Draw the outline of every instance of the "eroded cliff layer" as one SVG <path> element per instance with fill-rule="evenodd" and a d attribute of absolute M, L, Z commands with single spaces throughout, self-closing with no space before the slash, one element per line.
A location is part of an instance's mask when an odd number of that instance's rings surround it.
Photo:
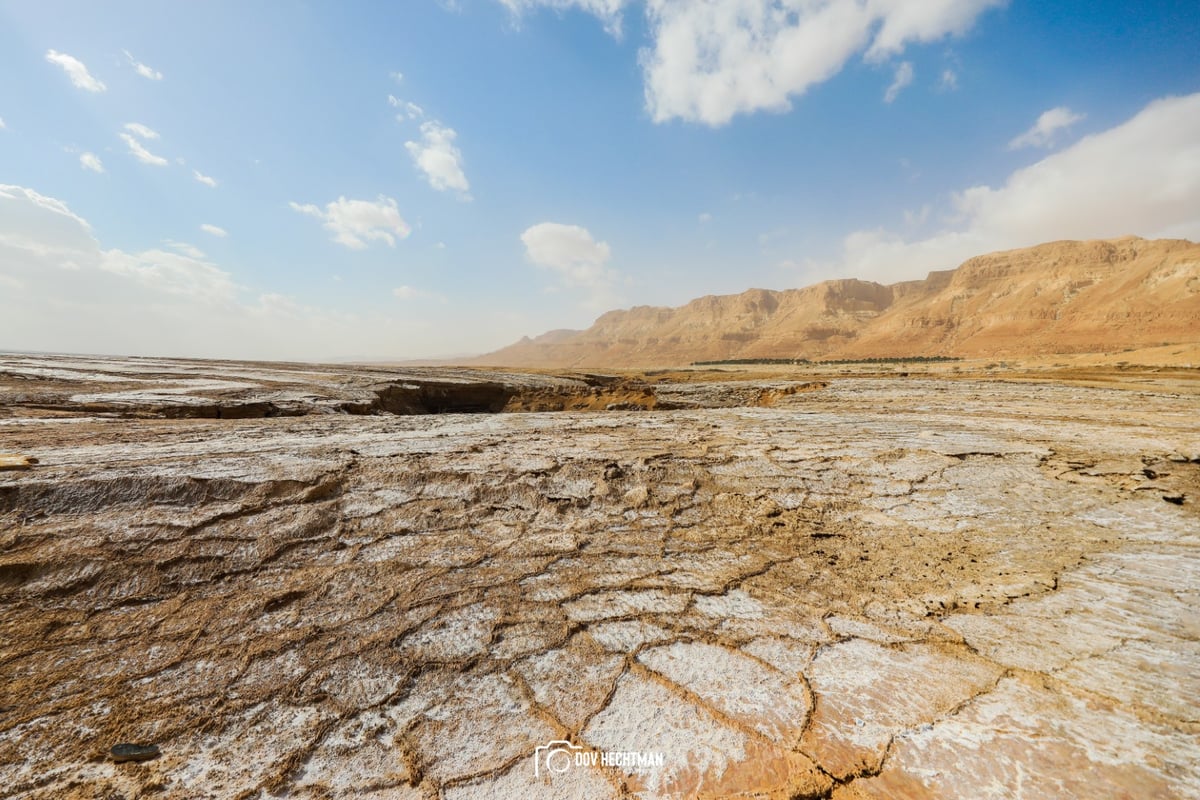
<path fill-rule="evenodd" d="M 1149 240 L 1127 237 L 1109 241 L 1059 242 L 972 258 L 955 270 L 931 273 L 926 279 L 887 285 L 855 280 L 828 281 L 802 289 L 779 291 L 755 289 L 736 295 L 703 297 L 678 308 L 639 307 L 604 314 L 586 331 L 557 331 L 518 343 L 475 360 L 478 364 L 549 367 L 574 366 L 640 367 L 685 364 L 693 361 L 752 358 L 835 358 L 941 356 L 980 357 L 1104 351 L 1200 340 L 1200 245 L 1182 240 Z"/>

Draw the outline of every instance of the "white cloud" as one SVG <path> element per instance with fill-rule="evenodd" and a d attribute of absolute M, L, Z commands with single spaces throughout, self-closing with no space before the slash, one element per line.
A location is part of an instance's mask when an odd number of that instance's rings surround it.
<path fill-rule="evenodd" d="M 158 132 L 140 123 L 125 123 L 124 129 L 145 140 L 152 140 L 160 138 Z"/>
<path fill-rule="evenodd" d="M 534 225 L 524 231 L 520 237 L 525 247 L 528 261 L 557 275 L 561 286 L 583 290 L 585 297 L 580 305 L 593 311 L 609 310 L 623 301 L 614 289 L 622 278 L 621 274 L 607 266 L 612 251 L 606 242 L 597 242 L 588 230 L 580 226 L 546 222 Z M 554 292 L 558 287 L 548 287 L 546 292 Z"/>
<path fill-rule="evenodd" d="M 139 75 L 148 79 L 157 81 L 163 78 L 162 73 L 146 65 L 135 60 L 128 50 L 122 50 L 123 53 Z"/>
<path fill-rule="evenodd" d="M 871 60 L 878 60 L 900 53 L 909 42 L 926 43 L 939 40 L 949 35 L 961 35 L 970 29 L 979 15 L 990 8 L 1004 6 L 1007 0 L 923 0 L 916 2 L 909 0 L 880 0 L 868 4 L 872 13 L 880 23 L 865 57 Z"/>
<path fill-rule="evenodd" d="M 324 210 L 313 204 L 288 203 L 297 212 L 322 220 L 325 228 L 333 232 L 335 241 L 351 249 L 365 249 L 371 240 L 383 241 L 394 247 L 396 238 L 406 238 L 410 232 L 410 227 L 400 215 L 395 200 L 381 195 L 376 202 L 364 200 L 349 200 L 343 197 L 327 204 Z"/>
<path fill-rule="evenodd" d="M 958 77 L 956 71 L 949 68 L 945 68 L 941 75 L 939 84 L 940 88 L 946 91 L 952 91 L 958 88 Z"/>
<path fill-rule="evenodd" d="M 401 83 L 404 77 L 402 73 L 397 71 L 393 71 L 388 74 L 390 78 L 397 83 Z"/>
<path fill-rule="evenodd" d="M 0 118 L 0 130 L 4 130 L 7 128 L 6 124 L 3 119 L 4 118 Z"/>
<path fill-rule="evenodd" d="M 0 247 L 7 246 L 35 251 L 39 254 L 67 252 L 87 247 L 93 241 L 89 224 L 70 210 L 65 203 L 19 186 L 0 184 L 0 207 L 5 210 L 0 216 L 0 223 L 6 223 L 0 229 Z"/>
<path fill-rule="evenodd" d="M 122 133 L 118 135 L 128 146 L 131 154 L 136 158 L 143 163 L 159 166 L 166 166 L 169 161 L 165 158 L 154 154 L 150 152 L 132 135 L 126 133 Z"/>
<path fill-rule="evenodd" d="M 165 244 L 172 249 L 189 257 L 194 259 L 201 260 L 205 258 L 205 253 L 198 248 L 191 244 L 172 240 L 166 240 Z"/>
<path fill-rule="evenodd" d="M 80 155 L 79 160 L 82 168 L 93 171 L 97 173 L 104 173 L 105 171 L 100 158 L 90 152 L 85 152 Z"/>
<path fill-rule="evenodd" d="M 199 226 L 202 231 L 219 238 L 224 238 L 228 235 L 227 231 L 215 225 L 206 223 Z"/>
<path fill-rule="evenodd" d="M 939 232 L 922 239 L 911 239 L 883 229 L 855 231 L 844 240 L 843 274 L 889 281 L 920 277 L 929 270 L 953 267 L 973 255 L 1063 239 L 1109 238 L 1132 233 L 1148 238 L 1186 238 L 1200 241 L 1200 95 L 1158 99 L 1121 125 L 1085 138 L 1010 175 L 1002 187 L 974 186 L 952 195 Z"/>
<path fill-rule="evenodd" d="M 893 81 L 886 91 L 884 101 L 889 104 L 893 102 L 902 90 L 912 83 L 914 76 L 914 71 L 911 62 L 903 61 L 896 68 Z"/>
<path fill-rule="evenodd" d="M 594 288 L 610 285 L 614 275 L 605 266 L 612 254 L 607 242 L 596 242 L 588 230 L 580 226 L 546 222 L 534 225 L 523 232 L 520 238 L 526 249 L 526 255 L 532 263 L 555 271 L 568 284 Z"/>
<path fill-rule="evenodd" d="M 656 123 L 679 119 L 715 126 L 727 124 L 736 114 L 788 110 L 792 99 L 836 75 L 852 57 L 860 54 L 869 62 L 878 63 L 899 55 L 911 44 L 931 42 L 966 32 L 986 9 L 1005 5 L 1005 0 L 645 0 L 646 13 L 652 44 L 640 53 L 647 110 Z M 620 35 L 622 12 L 633 0 L 497 0 L 516 15 L 535 8 L 578 9 L 595 15 L 615 37 Z"/>
<path fill-rule="evenodd" d="M 453 129 L 443 126 L 438 121 L 428 121 L 421 124 L 420 129 L 422 136 L 421 142 L 407 141 L 405 146 L 417 166 L 425 175 L 430 185 L 438 191 L 455 190 L 468 199 L 469 184 L 462 167 L 462 154 L 454 143 L 457 135 Z"/>
<path fill-rule="evenodd" d="M 791 98 L 836 75 L 850 58 L 861 52 L 868 61 L 877 62 L 901 53 L 908 44 L 932 41 L 965 32 L 985 9 L 1003 4 L 1004 0 L 867 0 L 648 0 L 647 12 L 654 41 L 642 54 L 647 109 L 657 123 L 677 118 L 717 126 L 729 122 L 735 115 L 763 110 L 782 111 L 789 109 Z"/>
<path fill-rule="evenodd" d="M 92 92 L 102 92 L 106 90 L 105 84 L 91 75 L 86 67 L 82 62 L 67 54 L 51 49 L 44 54 L 46 61 L 58 65 L 66 72 L 74 86 Z"/>
<path fill-rule="evenodd" d="M 516 15 L 538 7 L 544 7 L 562 11 L 572 8 L 576 8 L 594 15 L 603 22 L 607 31 L 618 38 L 621 33 L 622 17 L 621 12 L 623 7 L 628 4 L 629 0 L 499 0 L 500 3 L 508 8 Z"/>
<path fill-rule="evenodd" d="M 193 173 L 195 180 L 211 188 L 215 188 L 219 183 L 212 177 L 204 175 L 197 170 L 193 169 Z"/>
<path fill-rule="evenodd" d="M 1012 150 L 1028 147 L 1048 147 L 1052 145 L 1056 135 L 1060 131 L 1083 119 L 1085 115 L 1075 113 L 1065 106 L 1060 106 L 1043 112 L 1032 127 L 1009 142 L 1008 148 Z"/>
<path fill-rule="evenodd" d="M 396 115 L 398 121 L 403 121 L 406 119 L 418 119 L 424 117 L 424 110 L 418 105 L 414 103 L 404 101 L 389 93 L 388 98 L 388 102 L 390 106 L 401 110 L 401 113 Z"/>
<path fill-rule="evenodd" d="M 191 255 L 171 253 L 163 250 L 150 250 L 132 254 L 117 250 L 103 251 L 99 266 L 102 270 L 128 278 L 156 294 L 179 297 L 211 303 L 230 302 L 236 297 L 239 288 L 230 274 Z"/>
<path fill-rule="evenodd" d="M 404 342 L 438 341 L 439 352 L 478 351 L 493 341 L 467 318 L 447 325 L 448 307 L 439 307 L 425 319 L 420 304 L 404 315 L 349 313 L 314 307 L 273 291 L 252 290 L 216 264 L 165 248 L 133 252 L 103 248 L 88 224 L 61 202 L 20 186 L 0 185 L 0 264 L 4 265 L 0 295 L 0 319 L 6 320 L 4 346 L 21 350 L 215 358 L 296 359 L 327 359 L 341 357 L 376 360 L 432 354 L 407 350 Z M 505 335 L 519 336 L 516 326 L 506 325 Z"/>
<path fill-rule="evenodd" d="M 150 250 L 134 254 L 100 248 L 87 222 L 71 212 L 64 203 L 23 187 L 0 184 L 0 260 L 25 287 L 37 289 L 21 299 L 12 299 L 14 308 L 26 303 L 65 309 L 83 303 L 103 308 L 108 300 L 120 305 L 137 303 L 135 296 L 143 289 L 160 296 L 186 296 L 207 301 L 230 300 L 238 289 L 229 274 L 197 259 L 164 250 Z M 118 282 L 121 290 L 130 293 L 126 299 L 111 291 L 98 291 L 103 286 L 113 289 L 112 275 L 127 279 Z M 69 281 L 63 280 L 64 269 L 72 274 Z M 173 247 L 186 249 L 190 246 L 170 243 Z M 18 319 L 28 312 L 18 310 Z M 64 301 L 69 293 L 73 299 Z"/>

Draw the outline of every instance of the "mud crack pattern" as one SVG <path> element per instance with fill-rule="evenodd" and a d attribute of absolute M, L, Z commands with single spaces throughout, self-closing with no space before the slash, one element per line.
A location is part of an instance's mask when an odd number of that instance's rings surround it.
<path fill-rule="evenodd" d="M 818 391 L 780 392 L 770 407 L 403 417 L 324 414 L 240 420 L 25 413 L 13 403 L 0 421 L 0 451 L 37 456 L 35 468 L 0 475 L 0 794 L 18 798 L 590 798 L 1184 798 L 1200 796 L 1200 470 L 1196 396 L 1117 390 L 962 381 L 842 379 Z M 534 777 L 534 748 L 558 739 L 589 750 L 662 752 L 665 765 L 646 770 L 601 765 Z M 162 757 L 139 764 L 112 764 L 104 751 L 121 741 L 158 743 Z"/>

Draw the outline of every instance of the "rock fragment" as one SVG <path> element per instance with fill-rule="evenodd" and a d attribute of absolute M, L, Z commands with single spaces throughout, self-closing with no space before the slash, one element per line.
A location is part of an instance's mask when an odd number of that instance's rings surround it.
<path fill-rule="evenodd" d="M 159 747 L 153 744 L 120 743 L 111 747 L 109 753 L 111 760 L 115 762 L 142 762 L 157 758 L 161 755 Z"/>
<path fill-rule="evenodd" d="M 29 470 L 35 465 L 39 463 L 37 458 L 19 454 L 9 453 L 0 453 L 0 471 L 13 470 Z"/>

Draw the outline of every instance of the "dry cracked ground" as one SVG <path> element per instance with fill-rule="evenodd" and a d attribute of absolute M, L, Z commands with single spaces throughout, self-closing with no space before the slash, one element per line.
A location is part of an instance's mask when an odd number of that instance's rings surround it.
<path fill-rule="evenodd" d="M 0 362 L 0 552 L 0 795 L 12 798 L 347 798 L 381 800 L 544 798 L 1196 798 L 1200 793 L 1200 380 L 1134 388 L 913 376 L 649 383 L 598 375 L 540 376 L 460 371 L 13 356 Z M 108 748 L 122 742 L 157 744 L 160 756 L 142 763 L 114 763 Z"/>

